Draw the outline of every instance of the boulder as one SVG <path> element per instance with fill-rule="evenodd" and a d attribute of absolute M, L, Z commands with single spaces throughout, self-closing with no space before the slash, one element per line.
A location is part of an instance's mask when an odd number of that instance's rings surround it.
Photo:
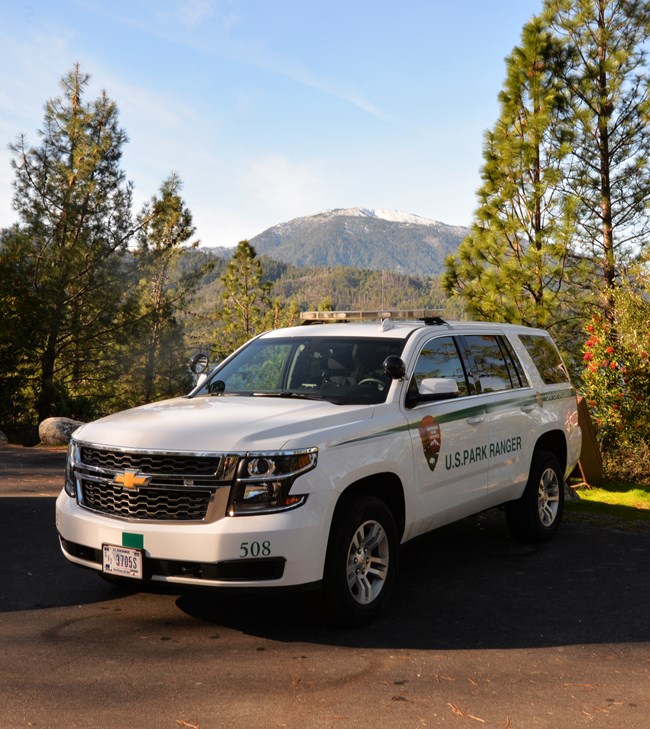
<path fill-rule="evenodd" d="M 77 428 L 83 424 L 82 422 L 63 417 L 50 417 L 40 423 L 38 429 L 40 441 L 45 445 L 56 446 L 65 445 L 69 442 L 71 435 Z"/>

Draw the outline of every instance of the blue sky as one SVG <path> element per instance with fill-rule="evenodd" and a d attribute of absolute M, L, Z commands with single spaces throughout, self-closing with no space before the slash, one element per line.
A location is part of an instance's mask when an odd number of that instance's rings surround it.
<path fill-rule="evenodd" d="M 202 244 L 231 246 L 278 223 L 326 209 L 357 206 L 405 211 L 453 225 L 470 225 L 480 179 L 483 133 L 494 124 L 498 113 L 497 97 L 505 75 L 504 59 L 519 41 L 524 23 L 541 10 L 542 0 L 125 0 L 5 0 L 0 5 L 0 228 L 17 221 L 11 205 L 13 174 L 7 145 L 23 132 L 31 144 L 38 144 L 45 101 L 61 93 L 57 81 L 77 63 L 92 77 L 88 94 L 94 98 L 103 88 L 119 107 L 121 125 L 129 136 L 121 165 L 135 187 L 135 209 L 152 196 L 172 170 L 178 173 Z"/>

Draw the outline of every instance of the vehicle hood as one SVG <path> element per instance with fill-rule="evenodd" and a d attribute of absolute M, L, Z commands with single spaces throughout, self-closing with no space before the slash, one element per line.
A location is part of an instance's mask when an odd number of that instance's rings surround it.
<path fill-rule="evenodd" d="M 117 413 L 84 425 L 74 432 L 75 440 L 111 447 L 174 451 L 199 451 L 240 452 L 250 450 L 277 450 L 283 448 L 312 447 L 329 440 L 339 428 L 373 417 L 374 406 L 344 406 L 321 401 L 294 400 L 286 398 L 234 396 L 201 396 L 193 398 L 178 398 L 150 404 Z"/>

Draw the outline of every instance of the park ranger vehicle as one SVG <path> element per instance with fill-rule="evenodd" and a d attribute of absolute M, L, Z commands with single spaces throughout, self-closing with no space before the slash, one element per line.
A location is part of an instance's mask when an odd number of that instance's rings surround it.
<path fill-rule="evenodd" d="M 97 571 L 110 580 L 237 588 L 315 587 L 322 590 L 324 606 L 337 622 L 355 625 L 376 617 L 395 584 L 400 544 L 428 531 L 492 507 L 503 506 L 510 531 L 521 540 L 542 541 L 554 536 L 562 516 L 565 479 L 577 463 L 581 441 L 575 393 L 552 338 L 544 331 L 513 325 L 443 321 L 434 311 L 407 311 L 303 313 L 303 325 L 267 332 L 251 340 L 210 371 L 203 374 L 189 395 L 127 410 L 81 426 L 70 440 L 64 490 L 57 499 L 56 518 L 62 552 L 70 561 Z M 202 354 L 191 361 L 194 373 L 206 368 L 207 357 Z"/>

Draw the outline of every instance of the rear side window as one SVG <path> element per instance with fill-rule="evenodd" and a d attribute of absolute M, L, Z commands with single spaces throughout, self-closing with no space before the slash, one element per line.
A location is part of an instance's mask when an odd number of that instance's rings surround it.
<path fill-rule="evenodd" d="M 569 381 L 569 376 L 557 350 L 553 342 L 549 337 L 542 335 L 520 335 L 520 340 L 530 355 L 545 384 L 551 384 L 564 383 Z"/>
<path fill-rule="evenodd" d="M 463 337 L 463 342 L 469 351 L 474 367 L 476 380 L 480 385 L 480 392 L 484 393 L 495 392 L 517 388 L 524 386 L 522 379 L 521 370 L 512 353 L 501 337 L 493 335 L 472 335 Z"/>

